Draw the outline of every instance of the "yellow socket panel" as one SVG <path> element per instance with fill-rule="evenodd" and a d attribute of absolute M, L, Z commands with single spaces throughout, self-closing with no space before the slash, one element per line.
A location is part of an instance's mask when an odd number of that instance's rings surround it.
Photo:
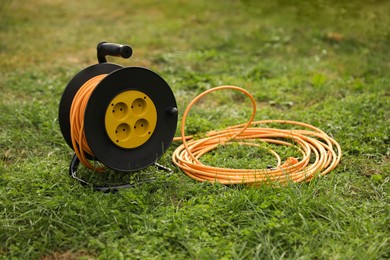
<path fill-rule="evenodd" d="M 105 116 L 105 126 L 107 134 L 113 143 L 120 147 L 127 149 L 137 148 L 145 143 L 152 135 L 157 123 L 157 112 L 153 102 L 145 93 L 135 90 L 128 90 L 121 93 L 114 97 L 107 108 Z"/>

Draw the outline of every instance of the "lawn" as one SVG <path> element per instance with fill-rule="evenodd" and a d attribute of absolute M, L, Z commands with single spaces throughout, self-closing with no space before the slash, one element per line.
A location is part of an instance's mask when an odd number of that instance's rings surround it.
<path fill-rule="evenodd" d="M 390 2 L 378 0 L 364 1 L 296 1 L 290 0 L 268 1 L 242 0 L 216 1 L 144 0 L 140 1 L 104 0 L 67 1 L 63 0 L 2 0 L 0 5 L 0 258 L 29 259 L 251 259 L 390 259 Z M 73 154 L 60 133 L 58 119 L 58 106 L 64 88 L 73 76 L 86 67 L 96 63 L 96 44 L 104 40 L 132 45 L 134 54 L 129 60 L 109 56 L 108 61 L 126 66 L 145 66 L 159 73 L 170 85 L 178 103 L 179 121 L 188 103 L 203 91 L 219 85 L 237 85 L 251 92 L 257 100 L 256 120 L 280 119 L 301 121 L 318 127 L 339 142 L 343 152 L 341 163 L 331 173 L 307 183 L 250 187 L 242 185 L 227 186 L 216 183 L 204 183 L 193 180 L 172 164 L 171 155 L 179 143 L 173 144 L 158 162 L 172 169 L 172 175 L 153 167 L 134 174 L 112 175 L 129 183 L 152 174 L 156 180 L 114 193 L 104 193 L 82 186 L 68 175 L 68 167 Z M 201 136 L 208 131 L 246 122 L 251 112 L 250 101 L 240 94 L 229 91 L 221 91 L 204 98 L 194 109 L 187 120 L 187 133 Z M 264 167 L 275 164 L 274 159 L 255 149 L 237 145 L 222 147 L 204 157 L 204 163 L 225 167 Z M 88 177 L 92 172 L 83 169 L 82 174 Z M 279 149 L 287 156 L 289 149 Z"/>

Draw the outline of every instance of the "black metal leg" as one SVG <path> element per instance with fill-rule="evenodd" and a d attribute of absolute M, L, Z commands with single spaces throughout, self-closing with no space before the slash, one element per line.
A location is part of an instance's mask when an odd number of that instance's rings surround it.
<path fill-rule="evenodd" d="M 85 186 L 89 185 L 93 187 L 95 190 L 107 193 L 110 192 L 114 193 L 121 189 L 127 188 L 131 188 L 135 187 L 140 184 L 147 183 L 152 181 L 156 178 L 150 178 L 143 181 L 135 184 L 127 184 L 129 183 L 124 184 L 108 185 L 106 186 L 102 185 L 95 185 L 86 181 L 82 179 L 77 176 L 77 169 L 80 163 L 79 159 L 75 154 L 72 159 L 70 164 L 69 171 L 70 176 L 80 182 L 81 185 Z M 173 171 L 169 168 L 157 163 L 153 163 L 158 169 L 163 170 L 171 174 Z"/>

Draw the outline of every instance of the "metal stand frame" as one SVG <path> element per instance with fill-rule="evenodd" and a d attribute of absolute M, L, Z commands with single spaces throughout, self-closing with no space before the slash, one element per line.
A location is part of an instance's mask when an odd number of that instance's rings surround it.
<path fill-rule="evenodd" d="M 100 191 L 106 193 L 110 193 L 108 192 L 114 193 L 121 189 L 129 188 L 133 188 L 141 184 L 151 182 L 157 178 L 150 178 L 143 181 L 138 182 L 135 184 L 131 184 L 127 183 L 111 185 L 95 185 L 91 183 L 84 180 L 77 176 L 77 170 L 79 163 L 79 158 L 75 155 L 74 155 L 71 161 L 69 168 L 69 172 L 70 176 L 78 181 L 81 185 L 86 186 L 92 186 L 94 190 Z M 169 168 L 155 162 L 153 165 L 157 167 L 159 169 L 168 172 L 168 176 L 172 174 L 173 170 Z"/>

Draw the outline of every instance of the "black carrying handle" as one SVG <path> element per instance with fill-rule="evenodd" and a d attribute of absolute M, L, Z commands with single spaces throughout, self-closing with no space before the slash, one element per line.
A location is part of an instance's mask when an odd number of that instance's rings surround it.
<path fill-rule="evenodd" d="M 131 57 L 132 53 L 132 48 L 128 45 L 123 45 L 114 43 L 110 43 L 103 41 L 104 42 L 100 42 L 97 46 L 97 56 L 99 63 L 103 63 L 107 62 L 106 57 L 107 55 L 112 56 L 127 58 Z"/>

